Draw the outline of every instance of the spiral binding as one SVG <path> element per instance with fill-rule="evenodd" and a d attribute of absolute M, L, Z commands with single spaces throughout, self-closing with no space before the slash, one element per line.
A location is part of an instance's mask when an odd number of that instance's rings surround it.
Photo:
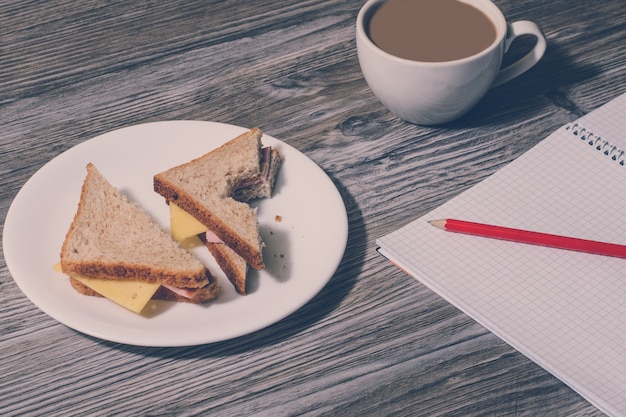
<path fill-rule="evenodd" d="M 622 149 L 612 144 L 606 139 L 595 134 L 591 131 L 582 126 L 577 123 L 566 125 L 566 130 L 570 132 L 575 136 L 579 137 L 582 141 L 586 141 L 588 145 L 593 147 L 598 151 L 602 152 L 603 154 L 622 166 L 626 165 L 626 152 Z"/>

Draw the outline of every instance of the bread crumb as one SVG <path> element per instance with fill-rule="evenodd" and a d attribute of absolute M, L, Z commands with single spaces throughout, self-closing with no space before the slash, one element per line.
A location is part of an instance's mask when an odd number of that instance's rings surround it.
<path fill-rule="evenodd" d="M 277 222 L 281 222 L 282 220 L 282 216 L 280 215 L 276 215 L 275 217 L 275 221 Z"/>

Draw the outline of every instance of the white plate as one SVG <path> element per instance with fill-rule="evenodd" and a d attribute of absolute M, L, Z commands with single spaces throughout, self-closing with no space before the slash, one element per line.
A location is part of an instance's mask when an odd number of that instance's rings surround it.
<path fill-rule="evenodd" d="M 203 305 L 157 301 L 151 301 L 145 315 L 137 315 L 105 299 L 80 295 L 71 288 L 68 278 L 50 269 L 59 259 L 60 248 L 76 209 L 87 162 L 93 162 L 103 175 L 124 194 L 141 205 L 164 229 L 169 230 L 169 211 L 164 199 L 153 191 L 153 175 L 203 154 L 247 130 L 237 126 L 201 121 L 169 121 L 138 125 L 110 132 L 79 144 L 53 159 L 31 177 L 16 196 L 8 212 L 4 226 L 3 245 L 6 262 L 15 281 L 29 299 L 51 317 L 76 330 L 105 340 L 143 346 L 182 346 L 209 343 L 241 336 L 268 326 L 286 317 L 311 300 L 333 276 L 343 256 L 348 236 L 347 214 L 342 198 L 331 180 L 314 162 L 291 146 L 267 135 L 263 136 L 263 144 L 277 147 L 285 158 L 271 199 L 258 200 L 260 231 L 267 246 L 264 250 L 265 270 L 252 272 L 250 278 L 251 294 L 239 296 L 221 273 L 215 273 L 223 290 L 216 301 Z M 216 265 L 205 248 L 199 247 L 192 251 L 214 272 Z"/>

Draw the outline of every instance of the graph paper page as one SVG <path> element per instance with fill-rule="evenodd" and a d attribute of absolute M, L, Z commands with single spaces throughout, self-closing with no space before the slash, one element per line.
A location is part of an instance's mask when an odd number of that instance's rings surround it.
<path fill-rule="evenodd" d="M 431 226 L 429 220 L 452 218 L 626 245 L 626 224 L 624 188 L 626 184 L 626 167 L 620 163 L 619 150 L 626 148 L 626 94 L 573 123 L 562 127 L 519 158 L 482 182 L 440 207 L 400 229 L 377 240 L 379 252 L 518 350 L 563 381 L 607 414 L 626 416 L 626 259 L 620 259 L 446 232 Z"/>

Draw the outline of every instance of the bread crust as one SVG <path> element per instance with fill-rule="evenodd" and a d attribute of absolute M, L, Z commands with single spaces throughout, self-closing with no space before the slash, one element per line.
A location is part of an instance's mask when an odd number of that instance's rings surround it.
<path fill-rule="evenodd" d="M 222 243 L 218 243 L 204 242 L 209 251 L 237 292 L 241 295 L 246 295 L 247 273 L 247 266 L 244 261 L 236 259 L 239 256 L 226 245 Z"/>
<path fill-rule="evenodd" d="M 101 262 L 86 262 L 76 263 L 62 260 L 61 267 L 65 274 L 85 277 L 89 278 L 113 280 L 118 281 L 129 280 L 133 280 L 151 283 L 161 283 L 177 287 L 192 288 L 201 288 L 208 284 L 210 279 L 206 277 L 209 273 L 206 269 L 200 270 L 193 276 L 188 276 L 169 271 L 163 268 L 159 268 L 137 265 L 133 265 L 120 263 L 116 264 L 108 264 Z"/>

